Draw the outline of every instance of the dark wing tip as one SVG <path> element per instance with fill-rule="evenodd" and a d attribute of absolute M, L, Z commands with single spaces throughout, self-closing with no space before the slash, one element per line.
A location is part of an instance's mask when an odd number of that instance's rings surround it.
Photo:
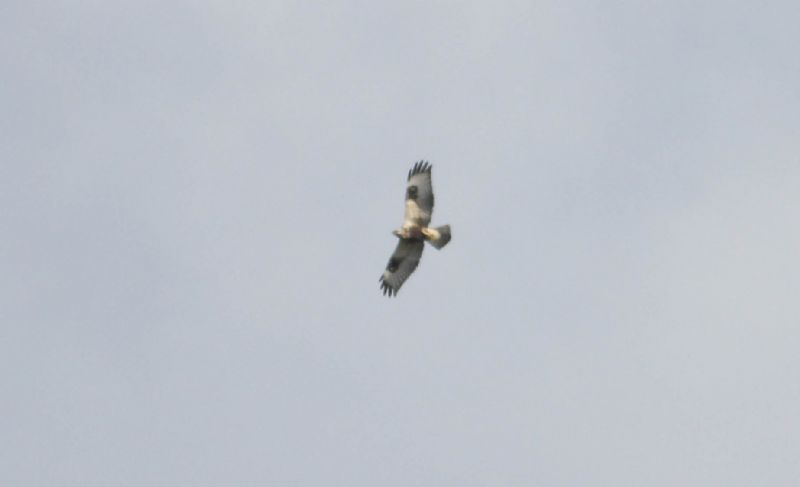
<path fill-rule="evenodd" d="M 395 289 L 389 285 L 384 282 L 382 283 L 381 284 L 381 290 L 383 291 L 383 295 L 385 296 L 389 296 L 390 298 L 393 296 L 397 296 L 397 289 Z"/>
<path fill-rule="evenodd" d="M 385 296 L 391 297 L 397 295 L 397 289 L 395 289 L 388 284 L 387 284 L 383 278 L 383 276 L 378 280 L 382 283 L 380 287 L 383 292 L 384 297 Z"/>
<path fill-rule="evenodd" d="M 420 160 L 414 164 L 411 170 L 409 170 L 408 179 L 417 174 L 424 173 L 431 173 L 432 165 L 428 161 Z"/>

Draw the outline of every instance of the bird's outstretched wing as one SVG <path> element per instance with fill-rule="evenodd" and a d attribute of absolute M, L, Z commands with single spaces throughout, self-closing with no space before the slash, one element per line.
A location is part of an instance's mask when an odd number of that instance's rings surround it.
<path fill-rule="evenodd" d="M 384 295 L 395 296 L 402 285 L 418 266 L 424 247 L 424 242 L 420 239 L 402 239 L 401 237 L 393 254 L 390 259 L 384 272 L 380 278 L 381 286 Z"/>
<path fill-rule="evenodd" d="M 411 220 L 419 225 L 426 226 L 430 221 L 431 216 L 434 204 L 434 196 L 432 188 L 431 175 L 432 166 L 427 161 L 418 161 L 409 171 L 406 192 L 406 200 L 405 221 Z"/>

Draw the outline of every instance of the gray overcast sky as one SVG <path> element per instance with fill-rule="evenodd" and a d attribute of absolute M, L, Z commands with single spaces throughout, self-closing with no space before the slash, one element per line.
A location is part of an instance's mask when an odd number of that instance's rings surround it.
<path fill-rule="evenodd" d="M 0 7 L 0 140 L 2 163 L 0 209 L 0 484 L 7 486 L 431 485 L 490 486 L 518 485 L 793 486 L 800 482 L 800 55 L 799 2 L 324 2 L 46 2 L 9 0 Z M 432 223 L 453 225 L 454 240 L 440 252 L 427 248 L 420 267 L 393 301 L 381 296 L 377 280 L 396 242 L 390 232 L 401 223 L 405 173 L 421 157 L 433 162 L 437 206 Z"/>

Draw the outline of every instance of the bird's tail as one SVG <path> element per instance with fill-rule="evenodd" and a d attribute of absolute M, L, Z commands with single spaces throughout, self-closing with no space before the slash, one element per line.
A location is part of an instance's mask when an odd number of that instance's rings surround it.
<path fill-rule="evenodd" d="M 427 241 L 437 249 L 440 249 L 446 245 L 451 239 L 451 230 L 449 224 L 434 228 L 428 228 L 424 229 L 423 233 Z"/>

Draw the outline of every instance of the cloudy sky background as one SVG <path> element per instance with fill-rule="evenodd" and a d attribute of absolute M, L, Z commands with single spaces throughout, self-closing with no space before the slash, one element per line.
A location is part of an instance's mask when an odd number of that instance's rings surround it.
<path fill-rule="evenodd" d="M 11 2 L 0 5 L 0 145 L 2 149 L 0 265 L 0 484 L 12 486 L 423 485 L 796 485 L 800 478 L 800 58 L 800 5 L 796 2 L 405 2 L 391 5 L 372 2 Z M 420 267 L 394 300 L 381 297 L 377 280 L 396 242 L 390 233 L 401 221 L 405 173 L 421 157 L 434 163 L 435 224 L 451 223 L 455 239 L 439 253 L 428 247 Z"/>

